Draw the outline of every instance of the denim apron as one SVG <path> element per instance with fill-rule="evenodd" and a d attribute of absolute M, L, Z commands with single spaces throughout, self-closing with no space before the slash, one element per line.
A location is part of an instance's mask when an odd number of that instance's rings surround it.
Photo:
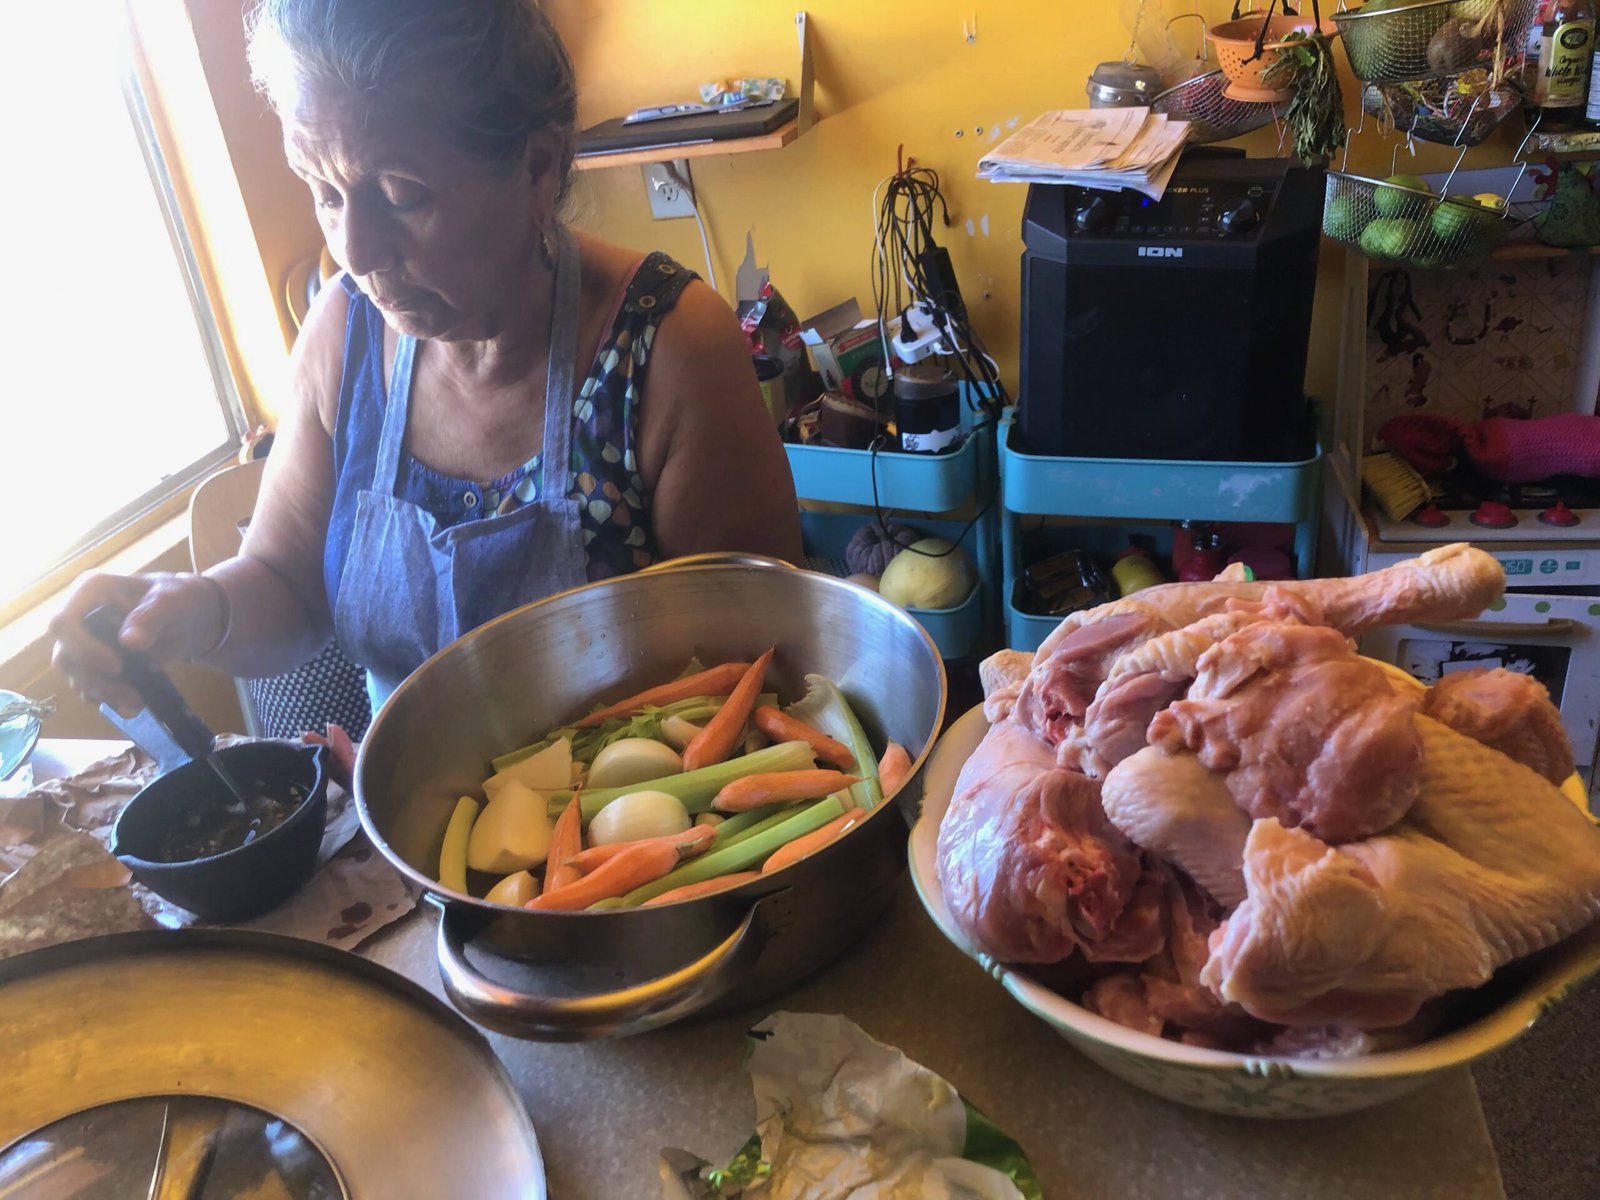
<path fill-rule="evenodd" d="M 514 608 L 587 582 L 579 501 L 569 497 L 580 272 L 578 247 L 570 231 L 560 226 L 558 240 L 542 452 L 540 498 L 506 514 L 470 520 L 442 529 L 431 512 L 396 495 L 417 343 L 412 336 L 398 335 L 371 490 L 359 493 L 347 559 L 333 613 L 337 638 L 349 657 L 367 667 L 367 684 L 374 714 L 403 679 L 432 654 L 478 626 Z"/>

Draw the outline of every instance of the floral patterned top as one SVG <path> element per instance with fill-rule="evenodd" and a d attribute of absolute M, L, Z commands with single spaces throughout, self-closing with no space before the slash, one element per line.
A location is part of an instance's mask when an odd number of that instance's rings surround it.
<path fill-rule="evenodd" d="M 636 448 L 640 392 L 657 328 L 695 274 L 658 251 L 644 259 L 626 289 L 609 332 L 581 385 L 574 405 L 569 496 L 579 501 L 590 582 L 631 572 L 656 562 L 657 552 L 650 524 L 649 498 L 637 469 Z M 344 367 L 335 437 L 335 469 L 340 483 L 330 526 L 324 572 L 334 596 L 347 552 L 354 515 L 353 501 L 346 509 L 341 499 L 371 484 L 384 401 L 383 324 L 380 312 L 342 275 L 350 298 Z M 539 498 L 541 453 L 510 473 L 487 483 L 451 478 L 403 454 L 396 490 L 399 497 L 425 508 L 444 527 L 505 513 Z"/>

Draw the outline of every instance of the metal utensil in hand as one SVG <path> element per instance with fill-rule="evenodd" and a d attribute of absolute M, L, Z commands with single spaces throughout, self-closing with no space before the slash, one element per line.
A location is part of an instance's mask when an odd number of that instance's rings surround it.
<path fill-rule="evenodd" d="M 228 789 L 241 809 L 248 807 L 249 793 L 227 769 L 215 750 L 215 735 L 192 711 L 168 676 L 142 655 L 123 646 L 118 635 L 126 615 L 108 604 L 92 609 L 83 619 L 84 626 L 91 634 L 118 653 L 122 664 L 122 679 L 140 695 L 147 711 L 183 753 L 191 759 L 205 761 Z"/>

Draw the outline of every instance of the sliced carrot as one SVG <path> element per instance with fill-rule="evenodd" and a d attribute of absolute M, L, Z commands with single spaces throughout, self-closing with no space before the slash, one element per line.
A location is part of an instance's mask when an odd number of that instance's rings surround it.
<path fill-rule="evenodd" d="M 795 839 L 781 847 L 768 858 L 762 868 L 762 873 L 767 874 L 781 869 L 815 852 L 836 839 L 865 817 L 864 811 L 857 809 L 846 813 L 811 833 Z"/>
<path fill-rule="evenodd" d="M 528 902 L 525 907 L 538 910 L 573 911 L 584 909 L 600 900 L 618 896 L 657 879 L 671 871 L 679 862 L 678 850 L 672 845 L 642 843 L 632 847 L 570 884 L 544 893 Z"/>
<path fill-rule="evenodd" d="M 582 875 L 578 869 L 566 864 L 582 851 L 581 801 L 577 793 L 558 817 L 552 829 L 551 839 L 547 854 L 547 868 L 544 892 L 554 891 L 576 881 Z"/>
<path fill-rule="evenodd" d="M 565 860 L 563 865 L 575 868 L 581 873 L 586 874 L 632 847 L 654 843 L 661 843 L 677 847 L 681 858 L 687 858 L 704 851 L 716 837 L 716 827 L 708 825 L 698 825 L 684 832 L 650 838 L 592 846 Z"/>
<path fill-rule="evenodd" d="M 892 797 L 904 784 L 910 775 L 912 761 L 907 751 L 896 742 L 890 741 L 887 745 L 877 767 L 880 785 L 885 799 Z"/>
<path fill-rule="evenodd" d="M 722 812 L 740 812 L 770 804 L 822 798 L 844 790 L 861 781 L 859 777 L 832 770 L 813 769 L 753 774 L 731 782 L 718 791 L 712 802 L 713 809 Z"/>
<path fill-rule="evenodd" d="M 760 693 L 765 673 L 775 654 L 774 646 L 764 653 L 745 671 L 721 708 L 708 721 L 683 752 L 683 766 L 685 772 L 727 761 L 739 742 Z"/>
<path fill-rule="evenodd" d="M 750 668 L 751 663 L 731 662 L 644 691 L 582 717 L 575 724 L 580 728 L 593 727 L 612 717 L 630 714 L 646 706 L 661 706 L 700 695 L 726 695 L 733 691 Z"/>
<path fill-rule="evenodd" d="M 689 900 L 728 890 L 760 877 L 761 873 L 756 871 L 743 871 L 729 874 L 672 889 L 644 902 L 640 907 L 651 907 L 682 900 Z"/>
<path fill-rule="evenodd" d="M 751 717 L 755 728 L 777 742 L 801 740 L 809 744 L 818 759 L 847 772 L 858 769 L 854 754 L 847 746 L 773 706 L 758 706 Z"/>

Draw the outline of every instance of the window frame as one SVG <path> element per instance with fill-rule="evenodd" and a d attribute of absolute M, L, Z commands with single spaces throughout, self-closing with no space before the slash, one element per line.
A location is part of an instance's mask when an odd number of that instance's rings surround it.
<path fill-rule="evenodd" d="M 60 591 L 81 574 L 98 567 L 161 524 L 183 513 L 195 486 L 220 468 L 236 460 L 252 425 L 224 344 L 223 318 L 206 286 L 197 250 L 142 81 L 140 44 L 130 38 L 120 86 L 130 123 L 129 132 L 136 138 L 186 293 L 227 432 L 223 440 L 102 519 L 71 544 L 44 572 L 0 603 L 0 626 L 18 617 Z"/>

